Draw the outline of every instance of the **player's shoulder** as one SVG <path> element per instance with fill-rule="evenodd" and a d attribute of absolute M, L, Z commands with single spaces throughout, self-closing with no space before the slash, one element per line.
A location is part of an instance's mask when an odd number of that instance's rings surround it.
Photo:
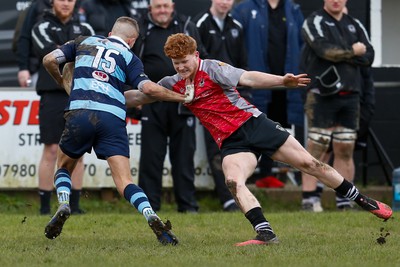
<path fill-rule="evenodd" d="M 200 64 L 199 71 L 203 71 L 202 72 L 213 80 L 218 79 L 217 77 L 221 78 L 222 77 L 226 77 L 235 72 L 236 68 L 222 61 L 213 59 L 204 59 L 206 60 L 202 60 Z"/>
<path fill-rule="evenodd" d="M 70 43 L 76 45 L 77 49 L 83 53 L 91 53 L 89 52 L 101 42 L 99 41 L 101 36 L 97 36 L 95 35 L 93 36 L 81 35 L 77 37 L 74 40 L 69 42 Z"/>
<path fill-rule="evenodd" d="M 175 75 L 167 76 L 164 77 L 157 83 L 165 87 L 170 89 L 171 88 L 175 86 L 180 82 L 184 80 L 177 74 L 173 74 Z"/>
<path fill-rule="evenodd" d="M 206 59 L 202 60 L 200 64 L 201 64 L 200 69 L 207 70 L 215 70 L 220 68 L 229 67 L 230 65 L 222 61 L 215 59 Z"/>

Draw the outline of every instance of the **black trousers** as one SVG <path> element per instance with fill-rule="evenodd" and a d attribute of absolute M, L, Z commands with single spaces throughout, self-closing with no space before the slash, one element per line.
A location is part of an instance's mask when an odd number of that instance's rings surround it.
<path fill-rule="evenodd" d="M 208 130 L 204 128 L 204 138 L 206 149 L 208 162 L 210 167 L 215 185 L 215 190 L 222 205 L 227 201 L 233 199 L 231 194 L 225 183 L 225 178 L 224 174 L 222 170 L 222 160 L 220 151 L 215 141 L 212 137 Z"/>
<path fill-rule="evenodd" d="M 160 210 L 161 206 L 163 165 L 167 150 L 169 147 L 169 157 L 171 164 L 171 171 L 173 182 L 173 189 L 179 212 L 198 211 L 198 205 L 195 196 L 194 173 L 194 155 L 196 147 L 195 128 L 195 119 L 193 115 L 181 115 L 178 111 L 179 103 L 163 102 L 156 102 L 143 106 L 142 114 L 141 145 L 139 168 L 139 185 L 147 195 L 151 205 L 155 211 Z"/>

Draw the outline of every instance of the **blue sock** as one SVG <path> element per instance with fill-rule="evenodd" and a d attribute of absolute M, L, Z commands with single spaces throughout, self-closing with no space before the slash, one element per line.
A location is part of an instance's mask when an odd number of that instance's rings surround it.
<path fill-rule="evenodd" d="M 148 220 L 149 216 L 151 215 L 155 215 L 155 213 L 150 204 L 148 199 L 146 195 L 141 188 L 136 185 L 132 184 L 128 184 L 124 190 L 124 196 L 127 201 L 132 205 Z"/>
<path fill-rule="evenodd" d="M 54 184 L 56 188 L 57 196 L 59 204 L 65 204 L 63 203 L 69 204 L 69 197 L 71 190 L 72 185 L 71 180 L 71 178 L 69 172 L 65 169 L 60 168 L 56 171 L 54 179 Z"/>

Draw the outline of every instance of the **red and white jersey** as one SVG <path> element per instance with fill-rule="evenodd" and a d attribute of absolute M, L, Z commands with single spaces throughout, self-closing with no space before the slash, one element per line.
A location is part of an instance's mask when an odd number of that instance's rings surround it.
<path fill-rule="evenodd" d="M 243 69 L 236 68 L 220 61 L 214 60 L 200 60 L 199 68 L 194 79 L 194 98 L 192 102 L 186 105 L 192 112 L 209 131 L 220 148 L 223 141 L 233 133 L 251 117 L 257 117 L 262 113 L 257 108 L 242 97 L 240 95 L 236 88 L 240 78 L 244 71 Z M 176 92 L 183 94 L 185 91 L 185 80 L 180 77 L 178 73 L 174 75 L 166 77 L 159 81 L 159 84 Z"/>

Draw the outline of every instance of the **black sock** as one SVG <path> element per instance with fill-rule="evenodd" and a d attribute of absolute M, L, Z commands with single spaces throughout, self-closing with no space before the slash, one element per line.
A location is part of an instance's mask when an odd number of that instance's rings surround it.
<path fill-rule="evenodd" d="M 271 232 L 273 232 L 273 231 L 269 223 L 264 216 L 260 207 L 256 207 L 248 211 L 245 215 L 245 216 L 250 222 L 255 230 L 256 231 L 260 231 L 267 230 Z"/>
<path fill-rule="evenodd" d="M 354 201 L 359 205 L 361 206 L 365 205 L 365 201 L 366 197 L 360 193 L 359 192 L 357 188 L 351 183 L 344 179 L 344 180 L 340 186 L 333 190 L 340 194 L 344 197 Z"/>
<path fill-rule="evenodd" d="M 43 190 L 39 189 L 40 203 L 40 214 L 50 214 L 51 210 L 50 206 L 50 202 L 52 194 L 52 191 Z"/>
<path fill-rule="evenodd" d="M 79 204 L 80 198 L 81 190 L 72 189 L 71 191 L 70 198 L 70 204 L 71 212 L 76 212 L 80 210 Z"/>

